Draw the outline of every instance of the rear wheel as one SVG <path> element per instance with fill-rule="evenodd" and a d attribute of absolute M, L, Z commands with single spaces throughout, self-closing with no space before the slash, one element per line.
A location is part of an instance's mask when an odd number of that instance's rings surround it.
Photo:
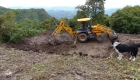
<path fill-rule="evenodd" d="M 78 40 L 81 42 L 86 42 L 88 38 L 87 34 L 85 33 L 80 33 L 78 36 Z"/>

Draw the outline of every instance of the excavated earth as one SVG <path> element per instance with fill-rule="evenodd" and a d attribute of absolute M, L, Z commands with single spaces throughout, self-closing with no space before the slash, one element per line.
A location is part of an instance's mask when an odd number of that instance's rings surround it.
<path fill-rule="evenodd" d="M 37 35 L 33 37 L 30 37 L 19 40 L 19 42 L 15 44 L 7 44 L 5 45 L 9 48 L 14 48 L 20 50 L 29 51 L 40 52 L 44 52 L 48 54 L 61 54 L 65 55 L 74 54 L 81 54 L 81 53 L 86 55 L 86 54 L 90 55 L 94 57 L 108 57 L 112 55 L 115 55 L 116 53 L 114 51 L 110 41 L 107 37 L 104 42 L 99 42 L 96 40 L 95 39 L 89 40 L 85 43 L 76 42 L 78 43 L 75 45 L 74 45 L 72 37 L 67 33 L 60 34 L 57 36 L 56 37 L 56 45 L 51 45 L 49 42 L 50 36 L 51 38 L 52 31 L 48 31 Z M 117 33 L 118 37 L 118 39 L 119 39 L 121 43 L 140 43 L 140 35 L 126 34 Z"/>

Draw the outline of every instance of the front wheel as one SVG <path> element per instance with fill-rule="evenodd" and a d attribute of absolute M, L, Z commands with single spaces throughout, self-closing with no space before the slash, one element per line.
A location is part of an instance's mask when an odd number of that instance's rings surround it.
<path fill-rule="evenodd" d="M 80 33 L 78 36 L 78 40 L 81 42 L 86 42 L 88 38 L 87 34 L 85 33 Z"/>

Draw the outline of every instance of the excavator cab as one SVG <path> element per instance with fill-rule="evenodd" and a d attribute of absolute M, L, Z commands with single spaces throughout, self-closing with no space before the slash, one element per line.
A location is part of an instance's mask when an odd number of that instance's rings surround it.
<path fill-rule="evenodd" d="M 87 30 L 89 26 L 86 25 L 86 22 L 90 21 L 90 18 L 80 18 L 82 19 L 78 19 L 76 20 L 82 24 L 80 28 L 78 29 L 81 30 Z M 91 27 L 91 26 L 90 25 L 90 27 Z"/>
<path fill-rule="evenodd" d="M 88 33 L 88 27 L 86 27 L 85 22 L 81 22 L 82 25 L 78 28 L 77 32 L 79 33 L 83 32 Z"/>
<path fill-rule="evenodd" d="M 90 18 L 80 18 L 82 19 L 78 19 L 76 20 L 82 24 L 82 25 L 77 31 L 78 35 L 77 38 L 78 36 L 78 41 L 82 42 L 86 42 L 87 40 L 87 39 L 92 37 L 93 38 L 94 37 L 95 39 L 95 35 L 92 31 L 90 23 L 89 25 Z M 84 23 L 88 23 L 88 25 L 87 25 Z M 90 34 L 91 33 L 93 34 Z"/>

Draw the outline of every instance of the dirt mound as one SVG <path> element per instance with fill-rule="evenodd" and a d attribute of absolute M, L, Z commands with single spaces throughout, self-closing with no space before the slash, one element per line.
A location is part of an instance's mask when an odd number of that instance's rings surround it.
<path fill-rule="evenodd" d="M 54 54 L 52 53 L 59 54 L 68 54 L 81 53 L 91 55 L 94 57 L 107 57 L 114 53 L 112 52 L 114 51 L 112 47 L 111 43 L 107 38 L 106 41 L 101 43 L 96 40 L 89 40 L 88 42 L 84 43 L 79 43 L 79 42 L 75 45 L 73 44 L 73 40 L 71 36 L 67 33 L 59 34 L 57 37 L 56 35 L 57 45 L 53 46 L 54 45 L 49 44 L 49 42 L 48 42 L 50 38 L 52 33 L 51 31 L 48 31 L 37 35 L 33 37 L 31 37 L 25 38 L 21 40 L 16 44 L 7 44 L 7 47 L 12 48 L 18 49 L 21 50 L 29 51 L 40 52 L 44 52 L 48 54 Z M 118 33 L 118 36 L 121 43 L 140 43 L 140 36 L 138 35 L 126 34 L 122 34 Z"/>
<path fill-rule="evenodd" d="M 48 31 L 37 35 L 33 37 L 30 37 L 19 40 L 20 41 L 16 44 L 7 44 L 8 49 L 9 48 L 13 48 L 26 51 L 31 51 L 29 50 L 36 52 L 40 52 L 55 53 L 60 54 L 70 50 L 71 47 L 73 47 L 73 41 L 71 36 L 67 33 L 62 34 L 58 34 L 58 36 L 56 36 L 57 45 L 54 46 L 54 45 L 49 44 L 49 37 L 50 39 L 52 32 L 50 31 Z"/>

